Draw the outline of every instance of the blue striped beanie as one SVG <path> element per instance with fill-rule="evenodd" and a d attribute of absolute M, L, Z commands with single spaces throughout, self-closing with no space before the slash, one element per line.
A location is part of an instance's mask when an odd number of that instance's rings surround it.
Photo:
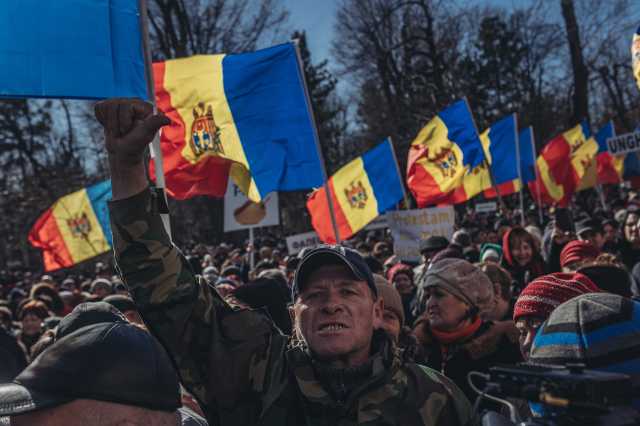
<path fill-rule="evenodd" d="M 536 364 L 563 365 L 567 363 L 583 363 L 590 369 L 626 374 L 631 377 L 636 396 L 640 390 L 640 303 L 618 295 L 607 293 L 589 293 L 574 298 L 557 307 L 538 331 L 533 343 L 529 361 Z M 634 406 L 640 409 L 640 399 L 634 399 Z"/>

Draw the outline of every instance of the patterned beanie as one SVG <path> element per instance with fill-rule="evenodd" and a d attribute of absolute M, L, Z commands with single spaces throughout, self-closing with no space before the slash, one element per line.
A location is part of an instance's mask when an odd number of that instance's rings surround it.
<path fill-rule="evenodd" d="M 540 328 L 534 340 L 531 351 L 530 362 L 538 364 L 563 365 L 567 363 L 578 363 L 585 364 L 587 368 L 630 375 L 635 390 L 634 395 L 638 395 L 640 387 L 640 302 L 609 293 L 584 294 L 560 305 Z M 640 405 L 640 400 L 635 399 L 633 404 L 637 409 Z"/>
<path fill-rule="evenodd" d="M 423 288 L 434 287 L 440 287 L 471 306 L 477 309 L 479 315 L 483 318 L 492 313 L 496 305 L 496 301 L 495 292 L 491 281 L 488 276 L 477 267 L 465 260 L 450 258 L 445 258 L 431 264 L 422 284 Z"/>
<path fill-rule="evenodd" d="M 589 241 L 573 240 L 564 246 L 560 254 L 560 264 L 563 268 L 570 264 L 596 258 L 600 253 L 599 249 Z"/>
<path fill-rule="evenodd" d="M 601 291 L 589 278 L 582 274 L 578 273 L 554 273 L 537 278 L 527 285 L 520 294 L 514 306 L 514 311 L 513 320 L 516 321 L 523 316 L 532 316 L 545 319 L 550 315 L 553 310 L 561 304 L 577 296 L 587 293 L 596 293 Z"/>

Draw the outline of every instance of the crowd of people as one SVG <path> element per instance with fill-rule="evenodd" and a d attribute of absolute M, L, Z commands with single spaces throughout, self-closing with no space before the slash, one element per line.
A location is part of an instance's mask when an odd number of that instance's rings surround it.
<path fill-rule="evenodd" d="M 168 238 L 157 210 L 157 193 L 148 188 L 141 154 L 156 130 L 166 122 L 162 116 L 153 115 L 147 104 L 117 99 L 98 104 L 96 113 L 105 130 L 112 173 L 113 197 L 110 208 L 114 246 L 114 263 L 97 263 L 92 276 L 73 276 L 62 271 L 49 275 L 23 270 L 4 271 L 0 291 L 0 415 L 11 425 L 105 424 L 117 417 L 136 425 L 220 424 L 345 425 L 357 424 L 460 425 L 475 424 L 480 409 L 496 409 L 486 402 L 471 409 L 477 396 L 467 378 L 470 371 L 486 372 L 493 366 L 526 362 L 559 365 L 578 361 L 590 368 L 629 374 L 635 383 L 640 376 L 639 336 L 640 292 L 640 200 L 632 189 L 612 188 L 607 210 L 594 207 L 596 196 L 584 196 L 568 209 L 546 210 L 541 218 L 535 207 L 525 212 L 504 207 L 492 214 L 458 211 L 457 228 L 450 239 L 434 235 L 420 242 L 420 263 L 407 262 L 395 255 L 388 231 L 363 232 L 340 246 L 322 246 L 288 254 L 282 241 L 265 238 L 256 247 L 198 244 L 182 253 Z M 559 328 L 580 335 L 573 347 L 551 344 Z M 535 415 L 539 406 L 519 401 L 522 416 Z M 129 121 L 109 111 L 128 106 Z"/>

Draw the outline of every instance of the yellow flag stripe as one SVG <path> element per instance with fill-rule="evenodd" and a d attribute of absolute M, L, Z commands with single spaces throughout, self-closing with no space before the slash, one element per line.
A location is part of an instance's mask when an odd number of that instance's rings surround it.
<path fill-rule="evenodd" d="M 336 199 L 348 222 L 351 229 L 354 233 L 361 229 L 378 216 L 378 207 L 373 188 L 364 167 L 361 156 L 346 165 L 334 174 L 332 178 Z"/>
<path fill-rule="evenodd" d="M 185 143 L 182 154 L 186 160 L 195 163 L 199 160 L 192 145 L 191 129 L 195 120 L 195 114 L 205 113 L 211 107 L 215 123 L 219 130 L 219 135 L 224 154 L 207 151 L 202 155 L 219 155 L 236 163 L 231 168 L 231 176 L 242 190 L 248 193 L 250 199 L 260 200 L 260 195 L 255 184 L 250 175 L 248 162 L 225 94 L 222 63 L 225 54 L 219 55 L 199 55 L 187 58 L 165 61 L 164 87 L 171 95 L 171 103 L 183 120 L 185 128 Z M 203 105 L 203 110 L 194 112 L 193 106 L 199 104 Z"/>

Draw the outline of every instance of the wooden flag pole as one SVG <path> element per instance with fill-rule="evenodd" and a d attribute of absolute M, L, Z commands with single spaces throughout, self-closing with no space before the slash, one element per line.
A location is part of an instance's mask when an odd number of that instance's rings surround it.
<path fill-rule="evenodd" d="M 535 140 L 534 131 L 532 126 L 530 126 L 531 130 L 531 139 L 530 143 L 534 162 L 534 170 L 536 178 L 536 190 L 538 201 L 538 205 L 539 221 L 541 227 L 543 223 L 542 199 L 541 201 L 540 183 L 541 184 L 539 172 L 537 165 L 537 159 L 535 145 Z"/>
<path fill-rule="evenodd" d="M 293 43 L 295 48 L 297 59 L 299 75 L 301 79 L 305 93 L 306 107 L 312 123 L 314 140 L 317 151 L 320 161 L 324 182 L 324 187 L 331 218 L 332 225 L 334 232 L 336 243 L 340 244 L 341 240 L 337 224 L 333 203 L 330 195 L 328 183 L 328 176 L 319 138 L 317 126 L 306 79 L 306 75 L 303 67 L 301 55 L 299 49 L 299 40 L 294 38 Z"/>
<path fill-rule="evenodd" d="M 401 182 L 403 197 L 405 204 L 405 208 L 408 210 L 410 207 L 410 201 L 404 184 L 404 180 L 401 173 L 394 145 L 391 136 L 388 136 L 388 142 L 390 145 L 391 150 L 394 160 L 394 164 Z"/>
<path fill-rule="evenodd" d="M 522 172 L 521 167 L 521 155 L 520 151 L 519 140 L 518 123 L 517 114 L 514 113 L 515 129 L 514 127 L 516 146 L 517 170 L 520 188 L 519 193 L 519 202 L 521 214 L 521 226 L 525 225 L 524 205 L 523 194 Z"/>
<path fill-rule="evenodd" d="M 151 52 L 149 43 L 148 20 L 148 12 L 146 0 L 139 0 L 140 20 L 142 36 L 142 44 L 144 56 L 147 89 L 149 100 L 153 105 L 154 113 L 157 113 L 157 107 L 155 99 L 155 88 L 151 57 Z M 155 135 L 150 147 L 151 156 L 154 160 L 155 164 L 155 168 L 156 188 L 163 193 L 165 206 L 167 204 L 165 185 L 165 181 L 162 151 L 161 151 L 159 131 Z M 169 237 L 171 240 L 171 230 L 169 213 L 161 213 L 162 222 Z"/>

